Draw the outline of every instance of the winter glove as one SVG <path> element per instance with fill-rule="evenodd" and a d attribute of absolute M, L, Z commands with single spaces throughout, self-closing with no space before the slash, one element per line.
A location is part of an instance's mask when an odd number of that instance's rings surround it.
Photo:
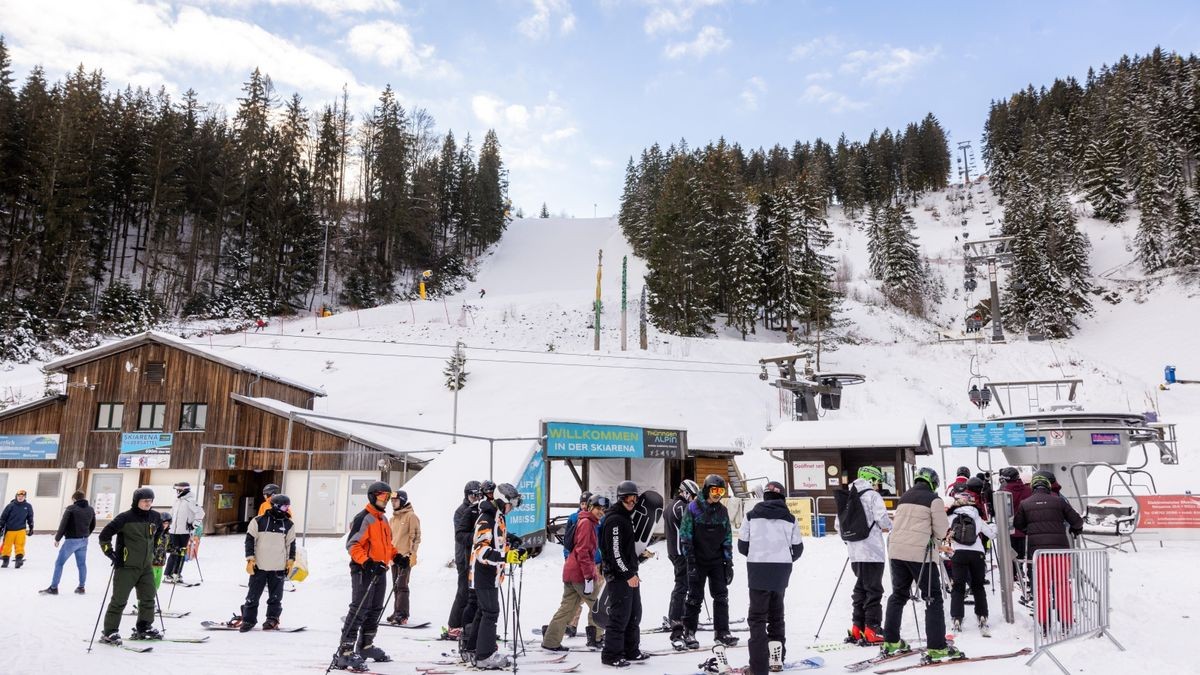
<path fill-rule="evenodd" d="M 379 576 L 385 573 L 387 569 L 387 564 L 374 560 L 367 560 L 362 566 L 366 573 L 375 576 Z"/>
<path fill-rule="evenodd" d="M 528 553 L 525 548 L 521 547 L 509 550 L 507 557 L 507 562 L 510 564 L 521 564 L 528 559 Z"/>
<path fill-rule="evenodd" d="M 248 575 L 252 575 L 255 573 L 256 557 L 248 557 L 246 560 L 246 572 Z"/>
<path fill-rule="evenodd" d="M 192 532 L 193 536 L 197 537 L 201 537 L 203 534 L 203 522 L 196 522 Z"/>
<path fill-rule="evenodd" d="M 295 564 L 295 560 L 290 559 L 285 562 L 285 576 L 290 576 L 293 568 Z"/>
<path fill-rule="evenodd" d="M 593 594 L 595 587 L 595 583 L 593 579 L 585 579 L 584 584 L 584 594 L 589 596 Z"/>
<path fill-rule="evenodd" d="M 118 568 L 122 566 L 122 564 L 117 555 L 110 545 L 102 545 L 101 549 L 103 553 L 112 563 L 113 567 Z"/>
<path fill-rule="evenodd" d="M 32 526 L 31 526 L 27 528 L 27 534 L 28 536 L 32 536 L 34 532 L 34 530 Z"/>
<path fill-rule="evenodd" d="M 401 554 L 396 554 L 393 559 L 393 563 L 395 564 L 397 568 L 406 569 L 410 567 L 410 562 L 408 556 Z"/>
<path fill-rule="evenodd" d="M 727 585 L 732 583 L 734 576 L 734 568 L 733 564 L 731 560 L 727 560 L 724 562 L 724 566 L 725 580 Z"/>

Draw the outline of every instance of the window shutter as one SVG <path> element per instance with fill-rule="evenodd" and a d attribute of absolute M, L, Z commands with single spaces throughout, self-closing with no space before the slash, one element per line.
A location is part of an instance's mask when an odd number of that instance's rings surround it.
<path fill-rule="evenodd" d="M 62 477 L 62 472 L 39 472 L 37 475 L 37 481 L 35 493 L 36 497 L 56 498 L 60 496 Z"/>
<path fill-rule="evenodd" d="M 144 377 L 147 382 L 161 384 L 165 378 L 165 363 L 161 362 L 149 362 L 144 369 Z"/>

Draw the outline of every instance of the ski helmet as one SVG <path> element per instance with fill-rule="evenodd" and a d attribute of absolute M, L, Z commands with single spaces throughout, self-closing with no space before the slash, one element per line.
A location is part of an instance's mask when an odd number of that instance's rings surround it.
<path fill-rule="evenodd" d="M 616 493 L 618 497 L 623 497 L 631 495 L 638 495 L 639 491 L 636 483 L 630 480 L 625 480 L 618 485 Z"/>
<path fill-rule="evenodd" d="M 872 465 L 865 465 L 867 466 L 860 467 L 857 472 L 857 478 L 863 479 L 873 483 L 882 483 L 883 479 L 883 473 L 880 468 Z"/>
<path fill-rule="evenodd" d="M 914 483 L 917 481 L 924 481 L 932 490 L 936 490 L 940 484 L 940 481 L 937 473 L 934 469 L 927 467 L 923 467 L 918 470 L 914 478 Z"/>
<path fill-rule="evenodd" d="M 498 503 L 505 504 L 511 504 L 514 509 L 518 508 L 521 503 L 521 499 L 520 494 L 514 486 L 508 483 L 503 483 L 495 487 L 496 494 L 495 499 Z"/>
<path fill-rule="evenodd" d="M 593 494 L 589 491 L 585 491 L 580 494 L 579 502 L 582 504 L 587 504 Z"/>
<path fill-rule="evenodd" d="M 490 497 L 494 492 L 496 488 L 496 484 L 490 480 L 483 480 L 480 484 L 479 490 L 481 494 L 486 495 Z"/>
<path fill-rule="evenodd" d="M 399 500 L 399 507 L 402 508 L 408 504 L 408 496 L 406 490 L 399 489 L 394 492 L 392 496 L 392 500 Z"/>
<path fill-rule="evenodd" d="M 961 466 L 957 469 L 956 476 L 968 477 L 968 479 L 971 475 L 970 469 L 965 466 Z"/>
<path fill-rule="evenodd" d="M 279 485 L 272 483 L 267 485 L 263 489 L 263 493 L 265 497 L 270 497 L 279 493 L 280 493 L 281 489 Z"/>
<path fill-rule="evenodd" d="M 137 506 L 139 501 L 146 499 L 154 500 L 155 496 L 154 491 L 148 487 L 140 487 L 133 492 L 133 506 Z"/>
<path fill-rule="evenodd" d="M 377 495 L 384 493 L 392 493 L 392 488 L 388 484 L 381 481 L 377 481 L 368 486 L 367 493 L 368 501 L 372 504 L 376 504 L 378 500 Z"/>
<path fill-rule="evenodd" d="M 271 508 L 277 510 L 286 512 L 290 510 L 291 501 L 289 497 L 283 494 L 274 494 L 270 500 Z"/>
<path fill-rule="evenodd" d="M 463 490 L 464 496 L 479 496 L 481 491 L 481 482 L 473 480 L 466 483 Z"/>
<path fill-rule="evenodd" d="M 679 493 L 683 494 L 691 499 L 695 497 L 700 493 L 700 488 L 694 480 L 686 479 L 681 482 L 678 489 Z"/>
<path fill-rule="evenodd" d="M 1019 479 L 1019 471 L 1014 467 L 1005 467 L 999 470 L 1000 477 L 1006 482 L 1011 482 Z"/>
<path fill-rule="evenodd" d="M 981 493 L 984 488 L 985 483 L 980 477 L 972 477 L 967 482 L 966 486 L 967 490 L 971 491 L 977 494 Z"/>
<path fill-rule="evenodd" d="M 190 484 L 185 481 L 179 481 L 173 485 L 177 495 L 181 497 L 190 491 Z"/>
<path fill-rule="evenodd" d="M 588 501 L 588 508 L 594 508 L 598 507 L 606 511 L 611 507 L 611 500 L 603 495 L 597 494 L 593 494 Z"/>
<path fill-rule="evenodd" d="M 764 488 L 764 495 L 768 492 L 772 492 L 781 495 L 786 495 L 786 488 L 780 481 L 769 481 Z"/>
<path fill-rule="evenodd" d="M 1035 471 L 1031 481 L 1031 487 L 1035 488 L 1039 487 L 1043 487 L 1050 489 L 1055 481 L 1055 477 L 1053 471 L 1044 470 Z"/>
<path fill-rule="evenodd" d="M 709 498 L 710 490 L 714 488 L 719 488 L 723 491 L 727 490 L 726 480 L 717 474 L 709 474 L 705 479 L 703 486 L 703 494 L 705 499 Z"/>

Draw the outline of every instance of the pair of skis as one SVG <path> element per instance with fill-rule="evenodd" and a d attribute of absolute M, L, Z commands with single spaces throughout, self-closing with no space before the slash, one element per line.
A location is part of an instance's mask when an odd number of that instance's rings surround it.
<path fill-rule="evenodd" d="M 878 675 L 902 672 L 922 668 L 935 667 L 974 662 L 1014 658 L 1032 653 L 1032 649 L 1027 647 L 1014 652 L 973 657 L 967 656 L 956 659 L 948 659 L 930 662 L 923 661 L 919 663 L 910 665 L 873 671 Z M 859 672 L 889 662 L 916 655 L 925 656 L 925 650 L 912 650 L 889 655 L 882 654 L 873 658 L 847 665 L 846 669 L 852 672 Z"/>
<path fill-rule="evenodd" d="M 185 638 L 178 638 L 166 637 L 155 639 L 136 640 L 130 639 L 133 644 L 129 644 L 124 641 L 118 644 L 109 643 L 97 640 L 97 643 L 112 647 L 118 647 L 136 653 L 146 653 L 153 650 L 153 645 L 144 643 L 150 643 L 169 642 L 195 644 L 204 643 L 209 640 L 209 636 Z"/>

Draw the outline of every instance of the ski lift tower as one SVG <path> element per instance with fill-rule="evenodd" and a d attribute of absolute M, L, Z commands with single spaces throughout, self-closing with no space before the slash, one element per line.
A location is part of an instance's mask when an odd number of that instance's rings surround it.
<path fill-rule="evenodd" d="M 778 368 L 778 377 L 770 385 L 791 392 L 795 402 L 793 418 L 797 421 L 815 421 L 819 419 L 818 410 L 818 396 L 821 408 L 828 410 L 836 410 L 840 408 L 842 391 L 845 386 L 861 384 L 866 381 L 864 375 L 852 373 L 828 372 L 817 372 L 812 369 L 812 352 L 806 351 L 797 354 L 779 357 L 760 359 L 760 380 L 769 381 L 768 364 L 775 364 Z M 797 364 L 803 359 L 803 366 Z"/>
<path fill-rule="evenodd" d="M 976 264 L 987 264 L 991 298 L 990 303 L 993 342 L 1005 342 L 1002 325 L 998 279 L 998 269 L 1002 267 L 1010 267 L 1012 263 L 1011 243 L 1014 237 L 1003 236 L 979 240 L 964 241 L 963 245 L 965 265 L 972 267 Z"/>

